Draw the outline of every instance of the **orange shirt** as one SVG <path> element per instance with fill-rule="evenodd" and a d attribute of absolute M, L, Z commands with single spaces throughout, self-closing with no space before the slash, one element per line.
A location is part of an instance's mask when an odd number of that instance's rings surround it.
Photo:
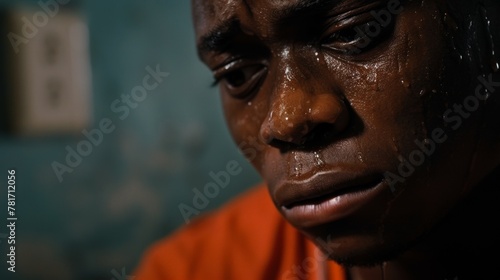
<path fill-rule="evenodd" d="M 314 245 L 299 232 L 285 221 L 273 205 L 265 186 L 259 186 L 233 201 L 215 213 L 198 218 L 166 239 L 153 246 L 147 253 L 135 274 L 137 280 L 222 280 L 226 279 L 245 280 L 277 279 L 284 280 L 325 279 L 332 280 L 346 280 L 345 272 L 340 266 L 331 261 L 326 262 L 324 257 Z"/>

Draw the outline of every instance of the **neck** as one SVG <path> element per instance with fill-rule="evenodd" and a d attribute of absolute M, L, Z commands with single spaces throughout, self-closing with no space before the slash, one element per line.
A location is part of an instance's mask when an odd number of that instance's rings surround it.
<path fill-rule="evenodd" d="M 394 260 L 385 262 L 378 266 L 369 268 L 363 267 L 353 267 L 349 271 L 352 280 L 385 280 L 404 279 L 408 280 L 419 279 L 438 280 L 493 279 L 497 278 L 500 272 L 498 265 L 498 258 L 496 254 L 500 248 L 500 231 L 496 225 L 498 221 L 500 190 L 500 168 L 499 167 L 476 187 L 469 197 L 454 209 L 450 215 L 431 233 L 418 244 Z"/>

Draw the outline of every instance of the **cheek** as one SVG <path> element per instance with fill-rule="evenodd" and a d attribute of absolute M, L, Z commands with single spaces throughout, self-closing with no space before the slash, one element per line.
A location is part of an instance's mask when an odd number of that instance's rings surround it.
<path fill-rule="evenodd" d="M 260 128 L 267 111 L 263 103 L 257 99 L 253 99 L 249 101 L 240 100 L 232 97 L 222 91 L 221 96 L 226 122 L 233 139 L 235 143 L 246 158 L 259 170 L 261 165 L 263 156 L 266 146 L 267 145 L 260 140 Z"/>
<path fill-rule="evenodd" d="M 444 67 L 447 48 L 439 22 L 431 19 L 422 21 L 409 15 L 399 22 L 395 30 L 396 38 L 390 45 L 384 55 L 371 62 L 360 65 L 339 66 L 339 62 L 330 64 L 334 73 L 345 73 L 339 80 L 344 81 L 342 86 L 346 97 L 354 111 L 364 122 L 366 138 L 375 139 L 380 138 L 385 141 L 373 149 L 391 153 L 393 158 L 400 158 L 415 149 L 415 140 L 429 138 L 431 129 L 442 122 L 442 111 L 435 111 L 436 105 L 432 95 L 446 94 L 446 90 L 443 85 L 443 74 L 446 70 Z M 434 38 L 432 44 L 422 38 Z M 348 71 L 337 71 L 343 67 Z"/>

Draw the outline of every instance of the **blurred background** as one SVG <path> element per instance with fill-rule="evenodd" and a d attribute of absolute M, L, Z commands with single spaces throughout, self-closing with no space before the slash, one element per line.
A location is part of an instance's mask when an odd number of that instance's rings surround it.
<path fill-rule="evenodd" d="M 225 170 L 228 162 L 235 160 L 242 166 L 244 172 L 231 178 L 230 184 L 217 195 L 201 213 L 209 212 L 260 180 L 257 174 L 238 152 L 225 127 L 217 90 L 211 87 L 212 75 L 197 59 L 191 20 L 190 1 L 162 0 L 117 0 L 109 1 L 87 0 L 0 0 L 0 104 L 0 187 L 0 268 L 0 279 L 66 279 L 133 279 L 133 272 L 146 248 L 186 223 L 179 209 L 181 203 L 192 206 L 193 188 L 203 189 L 204 185 L 213 180 L 208 173 Z M 16 169 L 15 209 L 16 225 L 16 273 L 8 271 L 8 199 L 8 169 Z M 149 75 L 156 88 L 144 91 L 144 78 Z"/>

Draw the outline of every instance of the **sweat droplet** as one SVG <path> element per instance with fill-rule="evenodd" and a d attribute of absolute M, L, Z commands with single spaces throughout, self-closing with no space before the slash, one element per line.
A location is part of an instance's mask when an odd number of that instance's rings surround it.
<path fill-rule="evenodd" d="M 294 168 L 294 172 L 295 176 L 300 176 L 302 171 L 302 164 L 298 163 Z"/>
<path fill-rule="evenodd" d="M 403 156 L 399 154 L 398 156 L 398 160 L 402 163 L 406 161 L 405 160 Z"/>
<path fill-rule="evenodd" d="M 399 149 L 396 143 L 396 139 L 394 136 L 392 139 L 393 144 L 392 142 L 392 147 L 395 152 L 398 153 L 399 153 Z"/>
<path fill-rule="evenodd" d="M 493 65 L 493 70 L 494 72 L 498 72 L 500 69 L 500 63 L 498 62 L 494 62 Z"/>
<path fill-rule="evenodd" d="M 484 20 L 485 28 L 489 36 L 488 36 L 490 47 L 490 59 L 491 67 L 494 72 L 498 72 L 500 68 L 499 62 L 497 58 L 496 59 L 495 47 L 495 43 L 491 29 L 491 21 L 488 16 L 488 13 L 485 7 L 481 7 L 481 12 Z"/>
<path fill-rule="evenodd" d="M 321 157 L 317 152 L 314 152 L 315 164 L 315 165 L 320 166 L 324 165 L 324 162 Z"/>
<path fill-rule="evenodd" d="M 358 152 L 357 157 L 360 162 L 364 163 L 364 161 L 363 156 L 361 152 Z"/>
<path fill-rule="evenodd" d="M 302 165 L 299 160 L 299 157 L 296 152 L 292 152 L 292 157 L 289 162 L 289 174 L 293 176 L 300 176 L 302 172 Z"/>
<path fill-rule="evenodd" d="M 453 31 L 455 31 L 459 30 L 459 27 L 453 18 L 447 15 L 449 14 L 445 13 L 444 14 L 444 20 L 443 20 L 446 25 Z"/>

